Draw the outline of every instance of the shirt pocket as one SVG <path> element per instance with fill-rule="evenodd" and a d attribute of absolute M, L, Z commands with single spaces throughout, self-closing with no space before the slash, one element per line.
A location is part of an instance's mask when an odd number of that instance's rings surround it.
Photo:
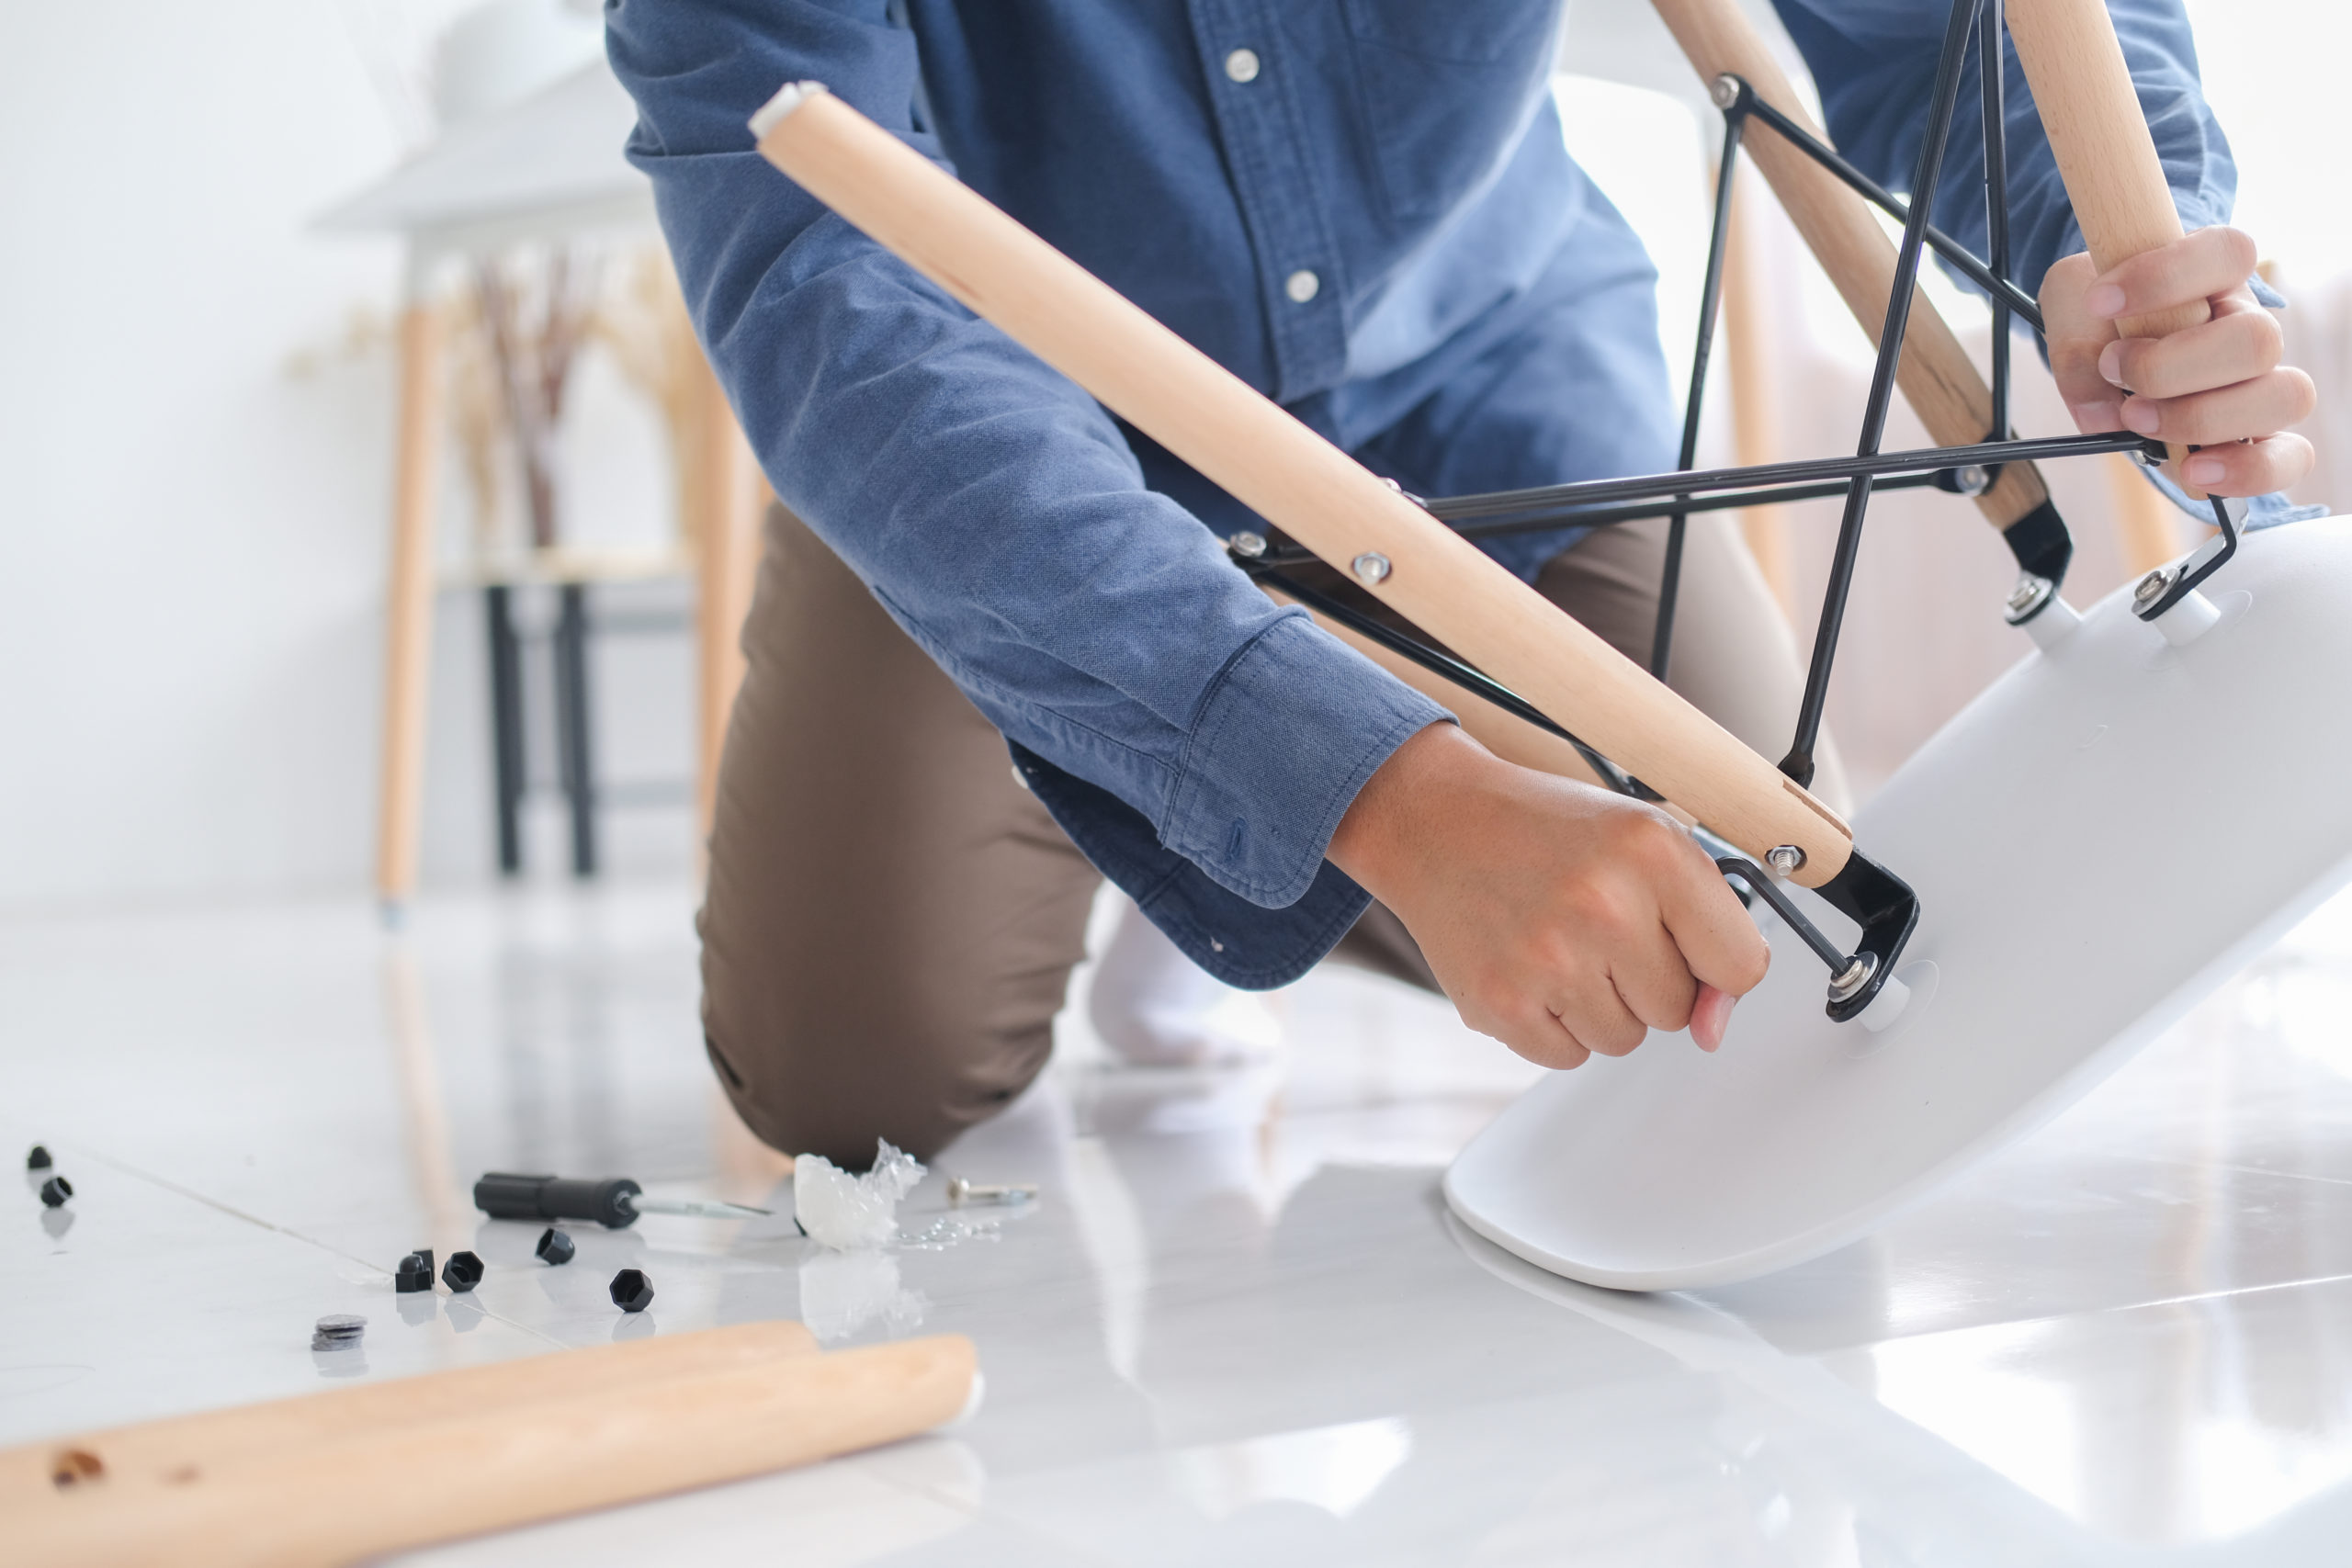
<path fill-rule="evenodd" d="M 1496 171 L 1528 122 L 1530 99 L 1545 87 L 1560 12 L 1559 0 L 1343 0 L 1342 11 L 1356 77 L 1363 130 L 1385 205 L 1393 220 L 1422 222 L 1450 211 Z"/>

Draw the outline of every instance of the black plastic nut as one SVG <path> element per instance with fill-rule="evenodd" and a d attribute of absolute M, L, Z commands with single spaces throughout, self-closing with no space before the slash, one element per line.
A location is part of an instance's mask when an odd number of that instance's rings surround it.
<path fill-rule="evenodd" d="M 27 1160 L 27 1169 L 31 1170 L 46 1169 L 51 1168 L 53 1162 L 51 1154 L 43 1145 L 37 1144 L 31 1146 Z"/>
<path fill-rule="evenodd" d="M 472 1291 L 483 1276 L 484 1267 L 478 1256 L 469 1250 L 460 1250 L 452 1254 L 443 1268 L 440 1277 L 453 1292 L 461 1293 Z"/>
<path fill-rule="evenodd" d="M 68 1180 L 60 1175 L 45 1181 L 40 1190 L 40 1196 L 42 1202 L 50 1208 L 60 1208 L 74 1195 L 74 1189 Z"/>
<path fill-rule="evenodd" d="M 615 1274 L 610 1286 L 610 1294 L 614 1303 L 626 1313 L 641 1313 L 650 1304 L 655 1293 L 648 1277 L 639 1269 L 625 1269 Z"/>
<path fill-rule="evenodd" d="M 398 1266 L 395 1274 L 395 1289 L 397 1293 L 430 1292 L 433 1283 L 433 1270 L 430 1251 L 417 1251 L 406 1256 Z"/>
<path fill-rule="evenodd" d="M 561 1230 L 550 1227 L 544 1231 L 537 1242 L 535 1250 L 537 1257 L 549 1266 L 559 1266 L 569 1263 L 576 1255 L 576 1245 L 569 1235 Z"/>

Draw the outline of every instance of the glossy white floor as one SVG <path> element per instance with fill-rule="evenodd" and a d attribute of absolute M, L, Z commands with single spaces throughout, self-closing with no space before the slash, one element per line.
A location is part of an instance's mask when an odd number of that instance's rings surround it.
<path fill-rule="evenodd" d="M 1435 1194 L 1444 1160 L 1530 1075 L 1421 997 L 1360 976 L 1319 975 L 1284 997 L 1292 1048 L 1279 1068 L 1193 1072 L 1109 1069 L 1075 1024 L 1057 1068 L 1012 1113 L 938 1160 L 888 1256 L 819 1254 L 784 1222 L 645 1221 L 629 1233 L 580 1231 L 581 1260 L 551 1270 L 530 1259 L 531 1228 L 481 1221 L 464 1188 L 489 1167 L 638 1176 L 657 1190 L 789 1201 L 718 1133 L 695 1032 L 689 897 L 681 888 L 433 900 L 390 942 L 360 905 L 248 906 L 0 925 L 0 1148 L 48 1142 L 78 1195 L 54 1213 L 25 1192 L 0 1235 L 0 1441 L 638 1334 L 775 1315 L 801 1317 L 833 1345 L 940 1329 L 972 1335 L 989 1379 L 987 1408 L 963 1430 L 816 1469 L 421 1554 L 429 1562 L 1156 1563 L 2342 1563 L 2352 1541 L 2352 902 L 2341 899 L 2072 1113 L 1865 1243 L 1776 1278 L 1694 1297 L 1617 1297 L 1537 1275 L 1450 1224 Z M 474 1298 L 393 1296 L 387 1269 L 425 1243 L 477 1248 L 492 1270 Z M 969 1237 L 943 1224 L 944 1176 L 1042 1183 L 1037 1208 Z M 660 1294 L 644 1318 L 616 1314 L 603 1287 L 624 1260 L 649 1270 Z M 312 1319 L 348 1310 L 370 1320 L 361 1352 L 312 1353 Z"/>

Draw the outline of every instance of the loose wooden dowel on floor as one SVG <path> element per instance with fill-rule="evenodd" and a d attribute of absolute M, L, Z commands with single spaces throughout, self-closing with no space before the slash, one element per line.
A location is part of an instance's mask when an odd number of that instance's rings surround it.
<path fill-rule="evenodd" d="M 814 1337 L 798 1322 L 767 1321 L 527 1357 L 65 1437 L 0 1451 L 0 1513 L 16 1517 L 18 1508 L 80 1506 L 147 1487 L 172 1484 L 225 1464 L 396 1425 L 438 1422 L 484 1410 L 601 1391 L 616 1395 L 648 1383 L 760 1365 L 818 1351 Z"/>
<path fill-rule="evenodd" d="M 60 1507 L 30 1511 L 10 1540 L 11 1554 L 49 1568 L 124 1568 L 166 1562 L 192 1568 L 317 1568 L 782 1470 L 928 1432 L 956 1419 L 973 1401 L 978 1368 L 970 1341 L 950 1335 L 821 1355 L 774 1356 L 752 1365 L 639 1382 L 615 1395 L 590 1381 L 565 1398 L 514 1401 L 434 1421 L 402 1422 L 215 1465 L 184 1484 L 136 1488 L 108 1499 L 96 1486 Z"/>
<path fill-rule="evenodd" d="M 1835 876 L 1853 853 L 1850 830 L 1823 804 L 1476 547 L 1009 217 L 838 98 L 805 86 L 781 93 L 758 120 L 761 152 L 823 202 L 1326 561 L 1337 566 L 1408 619 L 1753 856 L 1787 843 L 1804 851 L 1798 880 L 1814 886 Z"/>

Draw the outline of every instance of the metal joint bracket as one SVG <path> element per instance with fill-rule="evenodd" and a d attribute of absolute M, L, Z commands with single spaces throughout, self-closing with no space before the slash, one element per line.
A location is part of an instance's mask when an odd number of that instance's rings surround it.
<path fill-rule="evenodd" d="M 2155 622 L 2183 602 L 2236 553 L 2248 504 L 2244 498 L 2208 497 L 2219 531 L 2185 559 L 2146 574 L 2133 589 L 2133 614 L 2144 622 Z"/>
<path fill-rule="evenodd" d="M 1918 902 L 1908 886 L 1856 852 L 1839 874 L 1816 891 L 1863 928 L 1856 951 L 1848 954 L 1808 919 L 1768 874 L 1742 854 L 1715 854 L 1713 863 L 1727 879 L 1736 879 L 1768 904 L 1829 970 L 1826 1012 L 1834 1021 L 1844 1022 L 1858 1017 L 1880 993 L 1917 922 Z"/>

